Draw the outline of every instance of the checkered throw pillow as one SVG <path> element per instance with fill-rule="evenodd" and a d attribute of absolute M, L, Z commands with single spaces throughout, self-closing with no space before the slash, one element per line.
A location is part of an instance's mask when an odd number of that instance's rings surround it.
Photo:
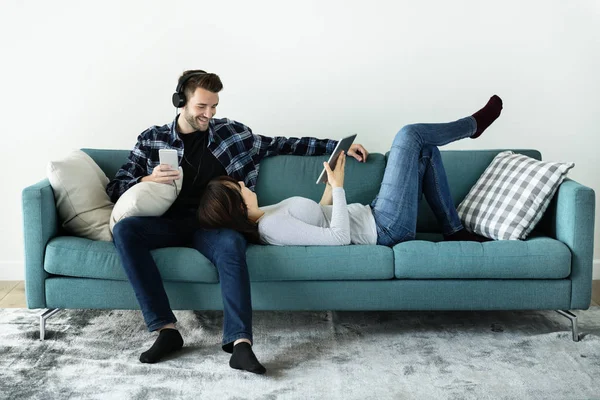
<path fill-rule="evenodd" d="M 492 239 L 507 240 L 525 239 L 540 220 L 559 186 L 566 177 L 569 170 L 574 167 L 574 163 L 543 162 L 511 151 L 505 151 L 498 154 L 487 168 L 462 202 L 458 206 L 457 210 L 464 227 L 469 231 Z"/>

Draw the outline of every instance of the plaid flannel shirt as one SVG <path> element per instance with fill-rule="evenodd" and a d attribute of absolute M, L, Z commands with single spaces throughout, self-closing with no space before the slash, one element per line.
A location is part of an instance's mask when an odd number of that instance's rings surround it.
<path fill-rule="evenodd" d="M 228 175 L 235 179 L 244 181 L 246 186 L 254 191 L 259 170 L 260 161 L 265 157 L 281 154 L 308 156 L 316 155 L 331 154 L 338 142 L 334 140 L 323 140 L 310 137 L 297 138 L 269 137 L 253 134 L 250 128 L 238 122 L 224 118 L 225 119 L 211 119 L 209 123 L 209 135 L 208 148 L 224 167 Z M 172 122 L 162 126 L 153 126 L 139 135 L 135 147 L 130 153 L 127 161 L 120 169 L 107 186 L 106 191 L 112 201 L 116 202 L 123 193 L 138 182 L 145 176 L 150 175 L 159 164 L 159 149 L 177 149 L 180 165 L 184 151 L 183 141 L 179 138 L 176 129 L 177 118 Z"/>

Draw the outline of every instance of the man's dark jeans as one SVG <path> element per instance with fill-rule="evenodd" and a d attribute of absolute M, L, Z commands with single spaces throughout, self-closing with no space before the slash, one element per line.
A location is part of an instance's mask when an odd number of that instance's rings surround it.
<path fill-rule="evenodd" d="M 252 312 L 249 276 L 246 261 L 246 251 L 247 243 L 243 235 L 235 231 L 226 229 L 212 230 L 205 230 L 199 227 L 196 221 L 194 209 L 181 210 L 172 208 L 163 217 L 131 217 L 123 219 L 114 226 L 113 234 L 115 245 L 128 278 L 133 288 L 149 331 L 154 331 L 169 323 L 175 323 L 176 319 L 172 311 L 165 291 L 160 273 L 150 251 L 158 248 L 171 247 L 188 247 L 195 248 L 212 262 L 217 268 L 220 281 L 224 307 L 223 350 L 232 353 L 234 341 L 241 338 L 252 340 Z"/>

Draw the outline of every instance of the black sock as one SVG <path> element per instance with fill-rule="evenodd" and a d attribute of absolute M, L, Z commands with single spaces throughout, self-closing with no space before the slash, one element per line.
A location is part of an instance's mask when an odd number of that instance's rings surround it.
<path fill-rule="evenodd" d="M 263 374 L 267 371 L 260 363 L 257 359 L 253 352 L 250 344 L 246 342 L 241 342 L 234 346 L 232 355 L 229 363 L 231 368 L 243 370 L 258 374 Z"/>
<path fill-rule="evenodd" d="M 477 129 L 475 133 L 470 137 L 474 139 L 480 136 L 486 128 L 490 126 L 499 116 L 501 112 L 503 104 L 501 98 L 494 94 L 483 108 L 472 115 L 477 122 Z"/>
<path fill-rule="evenodd" d="M 181 335 L 178 330 L 168 328 L 160 331 L 158 338 L 150 349 L 140 355 L 140 361 L 143 363 L 155 363 L 167 355 L 180 349 L 183 347 L 183 340 Z"/>
<path fill-rule="evenodd" d="M 468 241 L 485 242 L 493 240 L 470 232 L 464 228 L 450 235 L 444 235 L 444 240 L 449 241 Z"/>

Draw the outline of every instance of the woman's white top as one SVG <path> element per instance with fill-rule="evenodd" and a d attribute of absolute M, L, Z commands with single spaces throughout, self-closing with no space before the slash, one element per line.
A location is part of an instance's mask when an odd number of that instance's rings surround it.
<path fill-rule="evenodd" d="M 293 197 L 276 204 L 259 208 L 266 213 L 258 221 L 258 227 L 261 238 L 265 243 L 273 245 L 290 246 L 368 244 L 377 244 L 377 234 L 375 222 L 370 206 L 357 203 L 348 205 L 346 203 L 345 192 L 343 188 L 332 188 L 333 205 L 323 206 L 312 200 L 302 197 Z"/>

